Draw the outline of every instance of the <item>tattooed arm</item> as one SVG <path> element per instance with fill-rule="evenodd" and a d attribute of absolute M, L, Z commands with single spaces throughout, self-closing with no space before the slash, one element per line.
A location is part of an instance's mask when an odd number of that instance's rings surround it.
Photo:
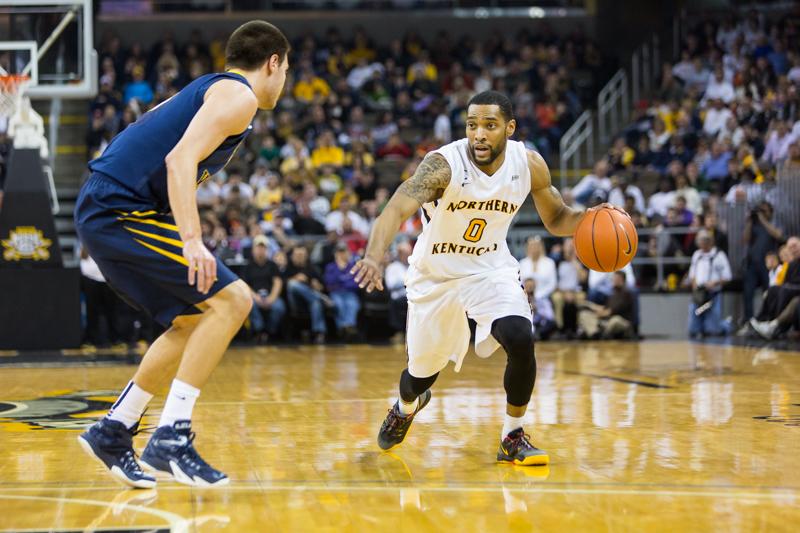
<path fill-rule="evenodd" d="M 373 226 L 364 258 L 355 265 L 351 272 L 355 274 L 355 281 L 369 292 L 374 288 L 383 289 L 381 264 L 385 253 L 393 240 L 401 224 L 418 210 L 422 204 L 431 202 L 441 197 L 450 181 L 451 169 L 445 158 L 439 154 L 429 153 L 420 164 L 413 176 L 399 186 L 376 221 Z"/>

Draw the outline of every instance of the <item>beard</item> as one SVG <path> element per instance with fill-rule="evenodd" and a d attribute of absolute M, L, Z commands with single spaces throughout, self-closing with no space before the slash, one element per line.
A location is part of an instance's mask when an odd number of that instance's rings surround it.
<path fill-rule="evenodd" d="M 503 139 L 500 144 L 496 147 L 490 147 L 489 155 L 487 159 L 482 160 L 478 158 L 475 148 L 473 144 L 469 144 L 469 150 L 473 161 L 480 166 L 486 166 L 491 164 L 504 152 L 506 145 L 506 139 Z"/>

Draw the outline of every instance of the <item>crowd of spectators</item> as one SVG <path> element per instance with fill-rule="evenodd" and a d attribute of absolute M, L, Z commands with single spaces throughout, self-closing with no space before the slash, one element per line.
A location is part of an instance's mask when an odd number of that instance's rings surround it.
<path fill-rule="evenodd" d="M 229 264 L 246 265 L 243 275 L 253 286 L 256 305 L 250 324 L 258 339 L 279 333 L 286 313 L 307 314 L 312 338 L 322 342 L 334 325 L 340 338 L 356 337 L 355 321 L 365 297 L 348 280 L 349 265 L 363 249 L 372 223 L 399 182 L 409 177 L 426 152 L 459 136 L 469 96 L 490 87 L 512 95 L 518 122 L 517 137 L 546 156 L 581 108 L 578 72 L 598 73 L 603 60 L 591 42 L 576 36 L 560 40 L 548 33 L 491 36 L 484 41 L 454 39 L 443 31 L 427 44 L 414 32 L 381 48 L 361 29 L 348 42 L 332 29 L 323 37 L 305 36 L 293 43 L 293 73 L 277 110 L 258 114 L 247 146 L 230 166 L 198 189 L 205 244 Z M 685 265 L 668 265 L 659 285 L 653 265 L 640 267 L 616 281 L 612 274 L 596 280 L 576 262 L 571 241 L 558 242 L 545 254 L 543 243 L 531 244 L 522 265 L 525 286 L 535 310 L 539 335 L 630 336 L 638 326 L 637 287 L 693 290 L 691 334 L 727 334 L 733 326 L 720 317 L 718 293 L 739 269 L 725 255 L 730 239 L 718 222 L 724 205 L 745 205 L 750 209 L 744 232 L 747 249 L 743 277 L 745 320 L 753 316 L 753 297 L 770 282 L 765 257 L 787 239 L 776 213 L 784 204 L 775 189 L 777 176 L 786 166 L 800 165 L 800 62 L 794 25 L 788 20 L 769 22 L 753 13 L 742 20 L 703 23 L 688 33 L 679 62 L 664 65 L 659 86 L 652 99 L 637 102 L 635 119 L 589 173 L 563 195 L 568 204 L 590 206 L 605 201 L 626 208 L 638 227 L 656 230 L 639 245 L 639 254 L 646 257 L 686 256 Z M 180 47 L 168 34 L 148 50 L 135 43 L 125 49 L 117 36 L 107 35 L 101 47 L 101 92 L 91 105 L 90 157 L 99 154 L 112 136 L 198 75 L 224 69 L 223 40 L 205 41 L 197 31 Z M 404 297 L 401 276 L 421 222 L 416 217 L 406 222 L 386 261 L 397 268 L 387 270 L 390 321 L 395 331 L 402 331 Z"/>
<path fill-rule="evenodd" d="M 726 252 L 731 237 L 719 227 L 720 212 L 730 206 L 745 206 L 748 214 L 744 229 L 745 265 L 741 265 L 745 320 L 753 315 L 753 297 L 768 286 L 768 271 L 763 258 L 769 252 L 775 252 L 788 236 L 780 221 L 796 209 L 776 186 L 780 175 L 797 180 L 800 167 L 800 49 L 797 27 L 791 18 L 768 20 L 761 14 L 753 12 L 740 19 L 732 15 L 720 21 L 704 21 L 687 33 L 679 62 L 663 65 L 659 86 L 650 99 L 637 102 L 634 121 L 613 143 L 606 156 L 568 194 L 577 203 L 592 205 L 603 200 L 625 208 L 633 217 L 637 226 L 656 230 L 639 246 L 639 254 L 646 257 L 691 257 L 699 248 L 697 236 L 704 229 L 715 243 L 714 248 Z M 641 268 L 642 284 L 660 289 L 675 289 L 691 283 L 686 266 L 668 265 L 659 287 L 652 267 Z"/>
<path fill-rule="evenodd" d="M 599 339 L 632 338 L 638 334 L 638 290 L 634 271 L 630 265 L 615 273 L 603 273 L 589 270 L 581 264 L 577 257 L 573 240 L 569 238 L 553 244 L 548 252 L 544 242 L 539 236 L 528 238 L 525 258 L 520 259 L 520 276 L 533 311 L 534 335 L 539 339 L 547 339 L 554 335 L 559 338 Z"/>
<path fill-rule="evenodd" d="M 305 35 L 293 42 L 290 74 L 283 96 L 274 112 L 258 111 L 251 135 L 228 167 L 198 187 L 198 195 L 204 242 L 215 255 L 238 268 L 254 291 L 255 311 L 250 322 L 255 335 L 262 340 L 283 330 L 280 325 L 285 314 L 308 314 L 312 339 L 320 342 L 332 336 L 331 325 L 336 327 L 338 339 L 356 336 L 356 319 L 363 297 L 348 275 L 354 257 L 362 252 L 372 224 L 396 186 L 411 175 L 425 153 L 461 136 L 465 123 L 466 103 L 474 93 L 492 88 L 508 93 L 515 103 L 518 137 L 547 156 L 582 108 L 581 97 L 590 96 L 603 60 L 594 44 L 578 34 L 562 39 L 546 30 L 506 35 L 495 33 L 483 39 L 455 37 L 444 31 L 425 39 L 413 32 L 379 47 L 362 28 L 346 39 L 334 28 L 322 36 Z M 125 46 L 119 36 L 107 34 L 100 44 L 99 95 L 91 102 L 87 157 L 99 156 L 112 138 L 149 109 L 176 93 L 183 86 L 200 75 L 224 70 L 224 39 L 207 40 L 196 30 L 186 42 L 178 43 L 169 33 L 149 48 L 135 42 Z M 388 260 L 396 265 L 386 277 L 390 293 L 389 313 L 394 329 L 401 331 L 405 315 L 398 302 L 404 296 L 398 281 L 412 243 L 422 226 L 419 218 L 406 222 Z"/>

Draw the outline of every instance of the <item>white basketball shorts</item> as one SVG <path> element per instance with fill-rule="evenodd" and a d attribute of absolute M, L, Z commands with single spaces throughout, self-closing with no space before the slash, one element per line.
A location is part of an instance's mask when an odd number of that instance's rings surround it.
<path fill-rule="evenodd" d="M 407 280 L 408 311 L 407 330 L 408 369 L 413 377 L 428 377 L 443 369 L 450 359 L 456 363 L 455 371 L 459 372 L 468 348 L 470 336 L 468 317 L 477 322 L 475 350 L 478 357 L 487 358 L 501 346 L 491 334 L 491 326 L 496 319 L 508 316 L 520 316 L 532 320 L 530 305 L 519 280 L 519 272 L 515 269 L 503 269 L 484 274 L 444 281 L 439 281 L 417 275 L 411 268 Z"/>

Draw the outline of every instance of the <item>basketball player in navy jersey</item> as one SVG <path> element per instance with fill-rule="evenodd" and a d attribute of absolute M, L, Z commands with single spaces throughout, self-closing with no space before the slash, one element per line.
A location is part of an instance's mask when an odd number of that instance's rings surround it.
<path fill-rule="evenodd" d="M 556 236 L 572 236 L 585 211 L 568 207 L 552 183 L 548 166 L 538 153 L 526 149 L 524 144 L 510 139 L 516 128 L 511 101 L 502 93 L 488 91 L 472 96 L 467 109 L 466 136 L 426 155 L 412 177 L 401 184 L 373 226 L 365 256 L 353 269 L 356 281 L 370 293 L 374 288 L 382 289 L 382 259 L 401 223 L 422 208 L 425 226 L 414 247 L 405 281 L 408 298 L 407 351 L 408 363 L 399 380 L 399 399 L 390 410 L 379 431 L 378 444 L 384 451 L 402 443 L 415 415 L 431 400 L 430 388 L 449 360 L 454 360 L 458 372 L 468 348 L 470 334 L 467 317 L 476 320 L 475 349 L 477 356 L 488 357 L 501 346 L 508 357 L 504 380 L 507 403 L 497 461 L 521 465 L 547 465 L 549 454 L 533 445 L 523 428 L 523 420 L 534 386 L 536 374 L 531 309 L 521 285 L 518 262 L 509 251 L 506 240 L 509 227 L 520 206 L 530 195 L 545 227 Z"/>
<path fill-rule="evenodd" d="M 216 486 L 228 484 L 228 476 L 207 464 L 194 449 L 191 422 L 193 406 L 204 384 L 251 309 L 252 301 L 249 287 L 208 251 L 203 244 L 195 188 L 225 166 L 248 135 L 257 109 L 273 109 L 284 87 L 290 44 L 278 28 L 264 21 L 249 21 L 234 31 L 226 45 L 226 72 L 201 76 L 117 135 L 99 158 L 88 163 L 92 174 L 80 192 L 75 213 L 76 228 L 81 241 L 115 290 L 130 303 L 146 311 L 168 329 L 148 349 L 135 375 L 106 416 L 78 438 L 85 451 L 101 461 L 116 478 L 133 487 L 148 488 L 155 485 L 155 478 L 142 470 L 135 457 L 131 442 L 146 406 L 156 392 L 174 376 L 158 426 L 140 459 L 145 468 L 172 476 L 176 481 L 195 486 Z"/>

